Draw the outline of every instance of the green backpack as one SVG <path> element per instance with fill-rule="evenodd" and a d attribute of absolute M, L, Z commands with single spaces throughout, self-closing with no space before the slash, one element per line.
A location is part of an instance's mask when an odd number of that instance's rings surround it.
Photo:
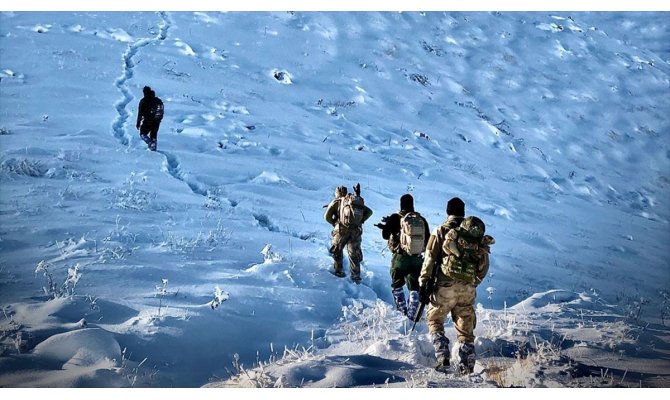
<path fill-rule="evenodd" d="M 480 249 L 485 230 L 485 225 L 482 220 L 477 217 L 472 216 L 464 219 L 458 227 L 450 230 L 443 244 L 443 252 L 449 256 L 444 257 L 441 268 L 443 273 L 448 277 L 452 279 L 474 284 L 477 279 L 477 275 L 479 264 L 481 260 Z"/>

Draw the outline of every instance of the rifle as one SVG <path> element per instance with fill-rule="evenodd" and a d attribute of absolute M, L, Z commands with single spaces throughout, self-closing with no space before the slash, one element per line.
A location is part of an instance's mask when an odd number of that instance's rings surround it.
<path fill-rule="evenodd" d="M 384 216 L 386 217 L 382 217 L 381 222 L 373 225 L 376 227 L 382 230 L 386 229 L 387 225 L 388 224 L 386 224 L 389 218 L 389 216 Z"/>
<path fill-rule="evenodd" d="M 420 305 L 414 318 L 412 327 L 409 333 L 410 334 L 413 332 L 417 324 L 421 318 L 423 311 L 426 305 L 429 301 L 430 294 L 433 292 L 438 268 L 440 268 L 440 266 L 434 263 L 432 272 L 429 280 L 426 282 L 425 287 L 420 287 L 420 294 L 419 292 L 420 300 Z"/>

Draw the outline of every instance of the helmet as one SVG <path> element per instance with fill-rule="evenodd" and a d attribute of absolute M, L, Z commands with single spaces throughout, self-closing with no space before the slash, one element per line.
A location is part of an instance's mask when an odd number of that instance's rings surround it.
<path fill-rule="evenodd" d="M 477 217 L 471 216 L 466 218 L 462 221 L 460 225 L 463 229 L 467 231 L 469 236 L 476 238 L 482 238 L 485 232 L 485 225 L 483 221 Z"/>

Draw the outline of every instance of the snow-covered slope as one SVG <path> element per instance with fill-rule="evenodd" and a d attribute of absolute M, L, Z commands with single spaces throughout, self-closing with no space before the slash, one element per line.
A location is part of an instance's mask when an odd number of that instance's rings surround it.
<path fill-rule="evenodd" d="M 214 380 L 219 385 L 300 386 L 668 386 L 668 331 L 670 154 L 669 129 L 670 51 L 668 13 L 193 13 L 5 13 L 0 16 L 0 291 L 1 321 L 0 386 L 200 386 Z M 407 324 L 390 307 L 389 252 L 371 220 L 363 233 L 363 285 L 328 274 L 330 229 L 321 215 L 336 186 L 359 183 L 375 221 L 397 209 L 400 195 L 412 192 L 416 206 L 434 228 L 445 219 L 446 200 L 457 195 L 466 201 L 466 213 L 482 217 L 495 240 L 490 274 L 478 291 L 478 373 L 468 377 L 435 374 L 424 324 L 409 337 Z M 167 106 L 156 153 L 147 151 L 133 126 L 143 85 L 150 85 Z M 246 374 L 258 365 L 256 380 Z"/>

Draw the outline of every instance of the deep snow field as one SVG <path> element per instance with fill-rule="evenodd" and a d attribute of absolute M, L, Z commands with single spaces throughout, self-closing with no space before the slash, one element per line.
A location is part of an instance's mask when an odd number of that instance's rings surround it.
<path fill-rule="evenodd" d="M 670 387 L 670 19 L 668 13 L 502 12 L 257 12 L 251 13 L 155 12 L 18 12 L 0 14 L 0 308 L 0 387 L 421 387 Z M 497 243 L 492 248 L 490 274 L 478 289 L 477 368 L 470 376 L 437 373 L 425 322 L 409 335 L 410 324 L 392 308 L 389 268 L 391 256 L 374 223 L 397 209 L 402 194 L 410 192 L 432 229 L 445 220 L 446 200 L 457 195 L 466 202 L 466 214 L 481 216 Z M 321 216 L 337 185 L 354 186 L 358 181 L 373 215 L 363 232 L 363 284 L 330 275 L 330 227 Z M 165 102 L 166 116 L 159 131 L 157 152 L 149 152 L 135 129 L 137 103 L 146 84 Z M 456 343 L 451 320 L 445 332 Z"/>

